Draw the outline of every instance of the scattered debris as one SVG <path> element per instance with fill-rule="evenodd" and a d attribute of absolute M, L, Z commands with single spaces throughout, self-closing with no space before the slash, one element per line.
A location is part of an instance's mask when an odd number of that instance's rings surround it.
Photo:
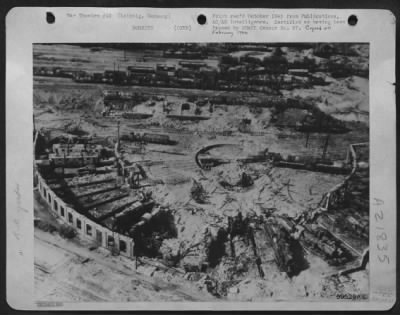
<path fill-rule="evenodd" d="M 191 198 L 193 198 L 193 200 L 200 204 L 202 204 L 206 203 L 207 199 L 207 193 L 201 184 L 195 180 L 193 180 L 193 183 L 190 191 L 191 195 Z"/>

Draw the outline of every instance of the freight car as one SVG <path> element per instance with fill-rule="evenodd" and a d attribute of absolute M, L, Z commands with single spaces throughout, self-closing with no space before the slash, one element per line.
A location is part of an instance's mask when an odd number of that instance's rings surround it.
<path fill-rule="evenodd" d="M 143 113 L 128 112 L 124 112 L 123 114 L 122 112 L 122 117 L 128 119 L 145 119 L 149 118 L 153 116 L 153 114 Z"/>
<path fill-rule="evenodd" d="M 143 136 L 143 140 L 146 142 L 160 144 L 172 145 L 176 144 L 176 141 L 171 140 L 168 135 L 160 134 L 153 134 L 145 133 Z"/>
<path fill-rule="evenodd" d="M 334 161 L 327 159 L 289 155 L 285 157 L 280 154 L 281 153 L 269 152 L 266 149 L 265 154 L 266 159 L 270 161 L 275 167 L 279 167 L 310 170 L 312 171 L 329 173 L 338 174 L 347 174 L 351 172 L 351 166 L 341 161 Z"/>
<path fill-rule="evenodd" d="M 129 136 L 125 136 L 121 137 L 122 139 L 137 142 L 141 142 L 158 144 L 167 145 L 175 145 L 178 143 L 175 141 L 170 139 L 169 135 L 162 134 L 146 133 L 142 134 L 138 133 L 134 133 L 132 132 Z"/>

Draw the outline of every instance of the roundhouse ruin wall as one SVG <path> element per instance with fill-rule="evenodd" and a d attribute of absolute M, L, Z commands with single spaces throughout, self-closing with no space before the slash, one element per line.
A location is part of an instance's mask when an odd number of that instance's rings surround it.
<path fill-rule="evenodd" d="M 134 258 L 134 242 L 132 238 L 112 231 L 103 226 L 102 226 L 76 211 L 67 204 L 52 191 L 38 171 L 35 171 L 35 182 L 37 185 L 38 190 L 41 196 L 46 202 L 54 215 L 68 225 L 74 227 L 77 233 L 85 239 L 90 240 L 102 247 L 118 253 L 129 258 Z"/>
<path fill-rule="evenodd" d="M 340 201 L 343 197 L 347 188 L 348 181 L 352 178 L 357 169 L 357 157 L 355 147 L 360 146 L 364 146 L 368 143 L 360 143 L 358 144 L 353 144 L 349 145 L 349 157 L 351 157 L 352 169 L 349 175 L 340 183 L 332 188 L 325 194 L 321 200 L 320 205 L 321 210 L 328 211 L 331 207 L 336 205 L 336 203 Z"/>

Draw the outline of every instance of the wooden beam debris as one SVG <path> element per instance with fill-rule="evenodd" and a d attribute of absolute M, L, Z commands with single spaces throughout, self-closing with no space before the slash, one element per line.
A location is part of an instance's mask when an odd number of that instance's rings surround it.
<path fill-rule="evenodd" d="M 120 186 L 116 186 L 114 187 L 110 187 L 97 190 L 80 194 L 75 194 L 76 198 L 81 198 L 90 196 L 107 192 L 120 189 Z"/>
<path fill-rule="evenodd" d="M 123 198 L 129 196 L 129 193 L 121 193 L 120 195 L 114 196 L 107 199 L 101 200 L 91 204 L 87 205 L 82 208 L 85 210 L 89 210 L 95 207 L 97 207 L 101 205 L 115 201 Z"/>

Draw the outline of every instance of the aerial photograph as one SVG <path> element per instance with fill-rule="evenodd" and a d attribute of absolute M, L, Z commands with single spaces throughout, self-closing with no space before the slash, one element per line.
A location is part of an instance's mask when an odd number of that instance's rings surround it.
<path fill-rule="evenodd" d="M 369 157 L 369 43 L 277 43 L 33 43 L 33 111 L 34 271 L 34 291 L 36 301 L 69 303 L 84 302 L 241 302 L 369 300 Z"/>

